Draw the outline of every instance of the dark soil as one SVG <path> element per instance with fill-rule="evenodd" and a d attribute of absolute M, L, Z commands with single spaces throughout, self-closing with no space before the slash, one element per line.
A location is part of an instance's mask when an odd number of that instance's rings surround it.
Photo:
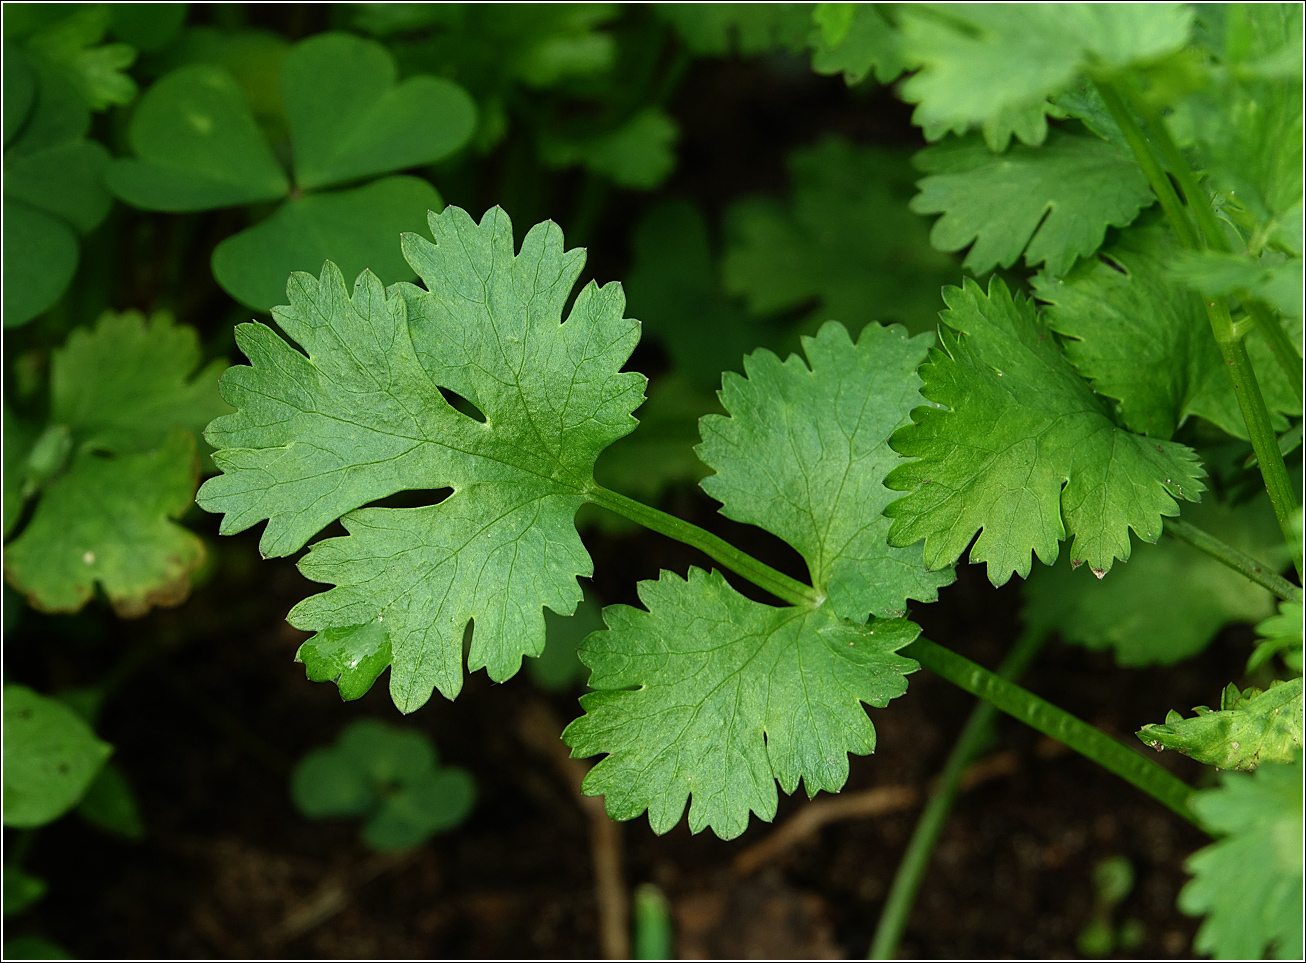
<path fill-rule="evenodd" d="M 54 938 L 80 957 L 567 958 L 600 954 L 587 820 L 554 762 L 527 747 L 516 728 L 523 708 L 543 702 L 563 722 L 578 715 L 575 696 L 543 693 L 524 674 L 500 686 L 477 673 L 454 704 L 437 698 L 403 722 L 432 734 L 444 759 L 473 772 L 480 796 L 469 822 L 400 860 L 380 860 L 358 841 L 356 824 L 307 822 L 291 807 L 287 777 L 293 761 L 365 713 L 399 723 L 382 682 L 359 703 L 341 704 L 333 686 L 309 683 L 292 657 L 304 636 L 282 621 L 290 606 L 315 589 L 286 561 L 258 562 L 257 533 L 218 539 L 215 520 L 195 510 L 191 519 L 216 554 L 211 578 L 183 606 L 125 623 L 94 607 L 78 617 L 48 618 L 24 611 L 5 635 L 7 677 L 49 691 L 94 681 L 127 654 L 135 667 L 105 706 L 98 727 L 137 792 L 149 832 L 141 843 L 122 842 L 71 816 L 38 833 L 25 866 L 51 883 L 48 896 L 7 928 L 7 938 L 31 931 Z M 901 950 L 913 957 L 1071 957 L 1093 910 L 1092 868 L 1107 857 L 1124 856 L 1137 874 L 1133 894 L 1113 920 L 1141 920 L 1144 941 L 1124 956 L 1188 956 L 1196 923 L 1174 909 L 1186 857 L 1204 843 L 1198 832 L 1132 787 L 1010 720 L 1002 719 L 992 753 L 1008 752 L 1006 770 L 963 795 L 938 847 Z M 759 822 L 730 844 L 680 827 L 658 838 L 641 818 L 623 826 L 626 884 L 656 883 L 673 905 L 678 954 L 685 957 L 861 957 L 919 810 L 914 808 L 879 817 L 837 822 L 746 878 L 731 870 L 734 856 L 772 830 Z M 905 107 L 884 93 L 868 98 L 804 70 L 725 62 L 694 67 L 674 107 L 684 126 L 682 166 L 668 192 L 690 195 L 713 214 L 739 193 L 785 189 L 784 155 L 832 130 L 864 142 L 915 143 Z M 1247 658 L 1247 638 L 1227 633 L 1201 657 L 1170 670 L 1121 670 L 1105 656 L 1050 644 L 1025 680 L 1032 690 L 1129 742 L 1140 725 L 1162 719 L 1167 709 L 1210 703 Z M 922 671 L 903 698 L 871 714 L 880 736 L 876 755 L 853 759 L 848 790 L 897 785 L 928 789 L 974 702 L 969 695 Z M 1018 633 L 1019 588 L 991 589 L 980 571 L 966 567 L 938 604 L 916 611 L 929 636 L 988 666 L 995 666 Z M 633 602 L 634 581 L 706 561 L 655 534 L 619 539 L 590 532 L 598 594 L 604 602 Z M 605 280 L 623 276 L 630 224 L 645 200 L 622 194 L 595 227 L 589 271 Z M 682 493 L 669 508 L 734 539 L 783 568 L 795 561 L 770 538 L 723 521 L 705 497 Z M 217 296 L 195 309 L 210 338 L 230 319 Z M 540 203 L 565 226 L 571 199 L 565 189 Z M 1192 781 L 1200 768 L 1166 756 L 1161 760 Z M 785 798 L 777 824 L 807 804 L 803 798 Z M 459 204 L 496 202 L 480 188 Z M 199 242 L 193 255 L 201 275 L 208 253 Z"/>

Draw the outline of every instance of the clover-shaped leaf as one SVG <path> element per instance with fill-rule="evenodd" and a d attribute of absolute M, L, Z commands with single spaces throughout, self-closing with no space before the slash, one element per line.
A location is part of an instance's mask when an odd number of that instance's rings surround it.
<path fill-rule="evenodd" d="M 317 192 L 390 172 L 436 162 L 467 142 L 475 125 L 475 106 L 460 86 L 441 78 L 419 75 L 396 84 L 397 70 L 392 55 L 379 43 L 347 34 L 325 33 L 296 44 L 282 62 L 279 77 L 291 145 L 293 177 L 279 164 L 248 99 L 248 92 L 224 66 L 199 62 L 178 68 L 154 84 L 137 105 L 128 133 L 134 156 L 113 161 L 106 178 L 112 191 L 130 204 L 152 210 L 191 211 L 282 200 L 270 217 L 224 241 L 213 253 L 213 274 L 229 293 L 247 305 L 266 310 L 281 300 L 286 276 L 297 270 L 317 270 L 328 255 L 354 274 L 368 266 L 398 280 L 413 274 L 396 254 L 395 235 L 419 228 L 426 211 L 443 206 L 439 196 L 426 181 L 399 176 L 329 193 Z"/>
<path fill-rule="evenodd" d="M 475 786 L 470 775 L 462 767 L 440 766 L 432 740 L 416 730 L 393 727 L 374 719 L 359 719 L 345 729 L 335 745 L 310 751 L 296 766 L 291 779 L 292 796 L 298 809 L 310 819 L 364 816 L 362 839 L 372 848 L 383 851 L 407 849 L 421 844 L 436 833 L 457 826 L 469 814 L 475 798 Z"/>

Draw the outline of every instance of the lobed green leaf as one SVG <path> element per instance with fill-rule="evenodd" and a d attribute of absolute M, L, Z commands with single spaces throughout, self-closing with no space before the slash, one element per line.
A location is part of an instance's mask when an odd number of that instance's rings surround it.
<path fill-rule="evenodd" d="M 289 621 L 312 631 L 384 623 L 393 655 L 391 694 L 402 711 L 412 711 L 427 701 L 434 686 L 451 699 L 461 688 L 464 628 L 476 617 L 467 665 L 503 681 L 518 670 L 523 655 L 538 655 L 544 644 L 543 606 L 568 615 L 582 596 L 575 578 L 591 574 L 592 564 L 577 534 L 573 518 L 591 486 L 594 460 L 603 448 L 635 427 L 630 413 L 642 399 L 643 376 L 619 371 L 638 339 L 638 323 L 624 318 L 620 286 L 585 287 L 564 324 L 558 320 L 583 263 L 583 252 L 564 250 L 560 230 L 549 222 L 532 228 L 515 255 L 510 220 L 494 208 L 478 225 L 461 209 L 451 208 L 428 219 L 435 243 L 406 234 L 404 254 L 427 287 L 402 284 L 387 293 L 371 273 L 361 275 L 351 298 L 337 267 L 328 262 L 319 279 L 297 273 L 289 285 L 290 306 L 274 310 L 275 320 L 306 356 L 262 324 L 240 326 L 237 340 L 254 365 L 229 369 L 222 382 L 224 396 L 240 410 L 211 424 L 208 435 L 223 473 L 200 489 L 200 506 L 225 515 L 221 531 L 231 534 L 268 519 L 260 544 L 264 556 L 292 554 L 325 525 L 340 518 L 350 536 L 319 541 L 299 564 L 306 577 L 338 586 L 295 606 Z M 448 498 L 422 507 L 353 509 L 400 491 L 453 488 Z M 451 407 L 441 390 L 454 393 L 483 415 L 484 422 Z"/>
<path fill-rule="evenodd" d="M 678 822 L 688 801 L 691 832 L 710 827 L 724 839 L 734 838 L 746 829 L 750 811 L 769 822 L 777 810 L 776 780 L 787 794 L 803 781 L 809 793 L 840 790 L 848 775 L 847 752 L 873 752 L 876 735 L 861 703 L 882 707 L 906 690 L 905 675 L 917 669 L 913 661 L 894 654 L 920 632 L 907 620 L 876 620 L 865 626 L 838 619 L 830 608 L 776 608 L 752 601 L 732 589 L 721 575 L 691 568 L 687 580 L 665 571 L 659 580 L 640 582 L 639 596 L 648 611 L 620 605 L 603 610 L 607 628 L 582 642 L 580 657 L 593 671 L 589 683 L 596 691 L 581 698 L 586 714 L 569 725 L 563 736 L 577 757 L 606 753 L 585 778 L 584 792 L 603 796 L 610 816 L 630 820 L 647 810 L 653 831 L 663 834 Z"/>
<path fill-rule="evenodd" d="M 1263 763 L 1291 763 L 1303 745 L 1303 680 L 1299 677 L 1293 680 L 1273 682 L 1266 690 L 1251 688 L 1241 692 L 1232 682 L 1222 694 L 1220 708 L 1215 712 L 1204 706 L 1194 708 L 1195 716 L 1186 719 L 1174 709 L 1168 713 L 1164 724 L 1146 724 L 1137 734 L 1140 740 L 1157 750 L 1171 749 L 1218 768 L 1252 771 Z"/>
<path fill-rule="evenodd" d="M 1183 445 L 1146 439 L 1115 426 L 1106 407 L 1061 354 L 1054 335 L 1041 323 L 1029 298 L 1012 296 L 1001 279 L 992 280 L 987 294 L 973 281 L 946 290 L 941 343 L 921 370 L 927 404 L 913 411 L 913 423 L 894 433 L 893 448 L 913 460 L 891 472 L 886 487 L 910 493 L 889 505 L 884 514 L 894 519 L 888 541 L 903 546 L 925 538 L 924 559 L 931 569 L 952 564 L 978 534 L 970 554 L 971 561 L 988 563 L 990 581 L 1001 586 L 1013 572 L 1028 576 L 1031 550 L 1047 565 L 1056 560 L 1060 540 L 1072 534 L 1071 565 L 1087 563 L 1096 574 L 1105 574 L 1116 560 L 1130 558 L 1129 531 L 1152 543 L 1161 535 L 1163 517 L 1178 514 L 1175 497 L 1196 500 L 1203 489 L 1197 456 Z"/>

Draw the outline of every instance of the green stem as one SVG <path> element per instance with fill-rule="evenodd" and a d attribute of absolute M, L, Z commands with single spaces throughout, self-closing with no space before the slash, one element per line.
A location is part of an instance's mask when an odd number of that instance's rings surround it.
<path fill-rule="evenodd" d="M 1108 110 L 1125 137 L 1160 203 L 1164 213 L 1184 248 L 1193 249 L 1198 246 L 1198 235 L 1184 210 L 1182 202 L 1119 91 L 1110 83 L 1099 79 L 1096 85 Z"/>
<path fill-rule="evenodd" d="M 924 667 L 977 696 L 993 703 L 997 708 L 1095 762 L 1134 785 L 1198 827 L 1203 828 L 1187 805 L 1193 789 L 1156 764 L 1087 723 L 971 661 L 927 639 L 919 638 L 901 651 Z"/>
<path fill-rule="evenodd" d="M 1189 249 L 1199 249 L 1202 241 L 1218 250 L 1228 250 L 1227 242 L 1201 188 L 1178 147 L 1169 136 L 1161 119 L 1153 114 L 1145 117 L 1157 143 L 1185 195 L 1188 211 L 1195 217 L 1202 234 L 1196 235 L 1183 209 L 1177 209 L 1178 198 L 1170 181 L 1120 92 L 1111 84 L 1100 80 L 1097 85 L 1113 118 L 1121 128 L 1180 242 Z M 1216 298 L 1205 303 L 1211 329 L 1229 372 L 1267 490 L 1286 542 L 1295 544 L 1290 521 L 1297 504 L 1264 398 L 1243 342 L 1236 332 L 1225 298 Z M 1293 557 L 1299 576 L 1303 568 L 1299 551 Z"/>
<path fill-rule="evenodd" d="M 811 587 L 776 570 L 741 551 L 719 537 L 695 525 L 595 484 L 587 495 L 588 500 L 647 528 L 698 549 L 711 558 L 782 600 L 794 606 L 815 606 L 824 602 L 824 596 Z"/>
<path fill-rule="evenodd" d="M 868 955 L 868 959 L 893 959 L 936 843 L 959 793 L 962 774 L 971 761 L 978 757 L 991 740 L 993 723 L 998 710 L 992 702 L 981 699 L 974 708 L 948 758 L 927 804 L 918 821 L 896 874 L 874 935 Z M 1014 680 L 1022 674 L 1034 658 L 1046 637 L 1044 632 L 1027 630 L 1018 640 L 999 668 L 998 675 L 1005 680 Z"/>
<path fill-rule="evenodd" d="M 1222 298 L 1207 302 L 1207 310 L 1214 336 L 1232 378 L 1236 397 L 1240 405 L 1262 476 L 1284 538 L 1289 545 L 1296 545 L 1296 540 L 1291 521 L 1297 506 L 1296 492 L 1289 479 L 1284 458 L 1280 450 L 1278 438 L 1273 429 L 1267 407 L 1244 343 L 1235 333 L 1227 305 Z M 1297 549 L 1294 554 L 1294 563 L 1300 578 L 1302 568 L 1301 551 Z"/>
<path fill-rule="evenodd" d="M 1243 303 L 1253 319 L 1257 330 L 1266 340 L 1278 364 L 1296 393 L 1299 403 L 1303 398 L 1302 358 L 1278 319 L 1266 306 L 1251 298 L 1243 298 Z"/>
<path fill-rule="evenodd" d="M 1225 543 L 1206 532 L 1177 518 L 1165 519 L 1165 532 L 1214 558 L 1270 591 L 1283 601 L 1303 601 L 1303 591 L 1273 572 L 1266 570 L 1262 564 L 1254 558 Z"/>

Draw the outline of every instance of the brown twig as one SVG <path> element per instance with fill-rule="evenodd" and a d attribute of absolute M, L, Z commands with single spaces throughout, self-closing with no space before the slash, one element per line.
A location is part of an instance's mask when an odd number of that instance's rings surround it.
<path fill-rule="evenodd" d="M 346 908 L 355 892 L 363 886 L 385 873 L 400 867 L 412 859 L 417 849 L 374 854 L 352 871 L 337 873 L 328 876 L 308 898 L 287 913 L 282 922 L 267 933 L 264 938 L 265 945 L 271 948 L 283 945 L 305 935 L 323 924 Z"/>
<path fill-rule="evenodd" d="M 584 795 L 581 786 L 590 765 L 571 756 L 560 737 L 563 725 L 543 702 L 531 702 L 524 707 L 519 717 L 519 734 L 523 742 L 549 760 L 572 791 L 579 806 L 589 819 L 591 852 L 593 862 L 601 949 L 606 959 L 628 959 L 630 954 L 629 901 L 621 866 L 622 852 L 620 826 L 606 815 L 602 798 Z"/>
<path fill-rule="evenodd" d="M 733 862 L 733 870 L 740 875 L 748 875 L 813 835 L 826 824 L 840 820 L 880 816 L 910 808 L 920 803 L 923 794 L 911 786 L 900 785 L 882 787 L 810 801 L 773 832 L 755 844 L 740 852 Z M 967 790 L 987 780 L 1014 772 L 1020 760 L 1015 751 L 1004 751 L 979 760 L 966 768 L 961 777 L 961 788 Z"/>

